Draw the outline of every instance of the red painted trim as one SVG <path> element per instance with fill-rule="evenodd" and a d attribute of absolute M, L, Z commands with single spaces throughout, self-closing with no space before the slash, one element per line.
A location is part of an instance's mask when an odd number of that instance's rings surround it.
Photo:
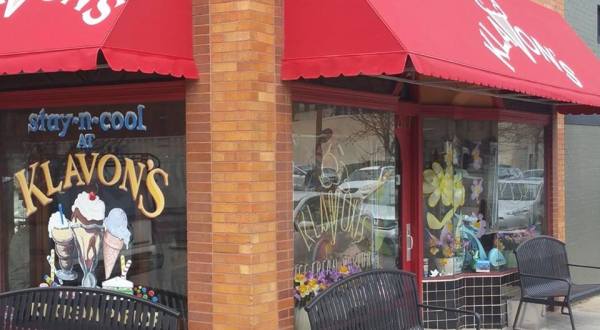
<path fill-rule="evenodd" d="M 345 89 L 328 87 L 297 82 L 288 82 L 292 97 L 292 101 L 312 103 L 333 105 L 355 107 L 378 110 L 393 111 L 397 111 L 398 101 L 397 97 L 390 95 L 362 92 Z"/>
<path fill-rule="evenodd" d="M 547 125 L 544 132 L 545 160 L 545 168 L 544 172 L 545 180 L 545 193 L 546 203 L 545 207 L 546 217 L 546 233 L 543 234 L 554 236 L 554 225 L 553 212 L 554 200 L 553 196 L 554 186 L 555 185 L 553 175 L 554 172 L 553 167 L 554 148 L 553 125 Z"/>
<path fill-rule="evenodd" d="M 588 114 L 586 115 L 596 114 L 600 113 L 600 107 L 596 107 L 592 106 L 575 104 L 568 104 L 564 105 L 556 105 L 555 107 L 556 111 L 562 114 L 572 114 L 576 115 L 581 114 Z"/>
<path fill-rule="evenodd" d="M 413 214 L 415 215 L 416 226 L 417 230 L 417 239 L 415 240 L 416 248 L 416 261 L 418 264 L 417 279 L 420 284 L 421 292 L 422 294 L 422 283 L 424 275 L 423 261 L 424 259 L 424 241 L 425 235 L 424 230 L 425 224 L 423 212 L 423 193 L 422 189 L 423 185 L 423 176 L 421 175 L 424 165 L 423 155 L 424 143 L 422 134 L 423 128 L 423 119 L 420 117 L 415 118 L 416 126 L 413 134 L 413 139 L 417 147 L 416 158 L 417 158 L 416 171 L 416 180 L 414 180 L 415 184 L 412 189 L 415 197 Z"/>
<path fill-rule="evenodd" d="M 449 106 L 427 105 L 412 105 L 416 107 L 419 115 L 426 117 L 437 117 L 467 120 L 482 120 L 497 121 L 514 122 L 527 124 L 550 125 L 552 118 L 550 114 L 540 114 L 523 112 L 511 110 L 492 108 L 481 108 L 467 107 Z"/>
<path fill-rule="evenodd" d="M 172 101 L 185 100 L 185 81 L 181 80 L 175 80 L 177 81 L 130 84 L 93 86 L 62 88 L 22 91 L 0 92 L 0 109 L 16 109 L 46 107 L 61 107 L 102 104 L 104 105 L 129 103 L 142 101 L 147 102 Z"/>

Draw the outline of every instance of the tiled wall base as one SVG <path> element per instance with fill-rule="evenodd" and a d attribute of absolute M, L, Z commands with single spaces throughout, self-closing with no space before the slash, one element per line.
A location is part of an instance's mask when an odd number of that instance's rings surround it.
<path fill-rule="evenodd" d="M 518 283 L 518 275 L 512 270 L 507 271 L 487 273 L 467 273 L 454 276 L 424 279 L 423 284 L 423 304 L 474 311 L 481 315 L 482 329 L 501 329 L 507 326 L 507 301 L 514 293 L 513 287 Z M 450 313 L 433 311 L 424 313 L 425 327 L 429 329 L 455 329 L 472 328 L 474 324 L 473 317 L 462 315 L 454 315 Z"/>

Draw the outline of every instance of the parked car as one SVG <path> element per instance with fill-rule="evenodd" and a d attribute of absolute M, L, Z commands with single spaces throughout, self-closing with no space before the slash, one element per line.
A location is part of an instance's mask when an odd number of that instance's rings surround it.
<path fill-rule="evenodd" d="M 521 178 L 523 177 L 523 173 L 519 168 L 513 167 L 509 165 L 502 165 L 502 164 L 498 166 L 498 178 L 501 179 L 516 179 Z"/>
<path fill-rule="evenodd" d="M 372 166 L 359 169 L 351 173 L 342 183 L 337 190 L 345 194 L 349 194 L 353 197 L 363 198 L 369 195 L 385 182 L 388 180 L 393 180 L 395 175 L 395 166 Z"/>
<path fill-rule="evenodd" d="M 397 203 L 395 182 L 392 180 L 387 180 L 377 189 L 365 198 L 362 204 L 361 211 L 362 216 L 368 218 L 373 225 L 373 230 L 375 234 L 375 242 L 376 248 L 380 255 L 380 259 L 385 263 L 383 267 L 394 267 L 398 250 L 398 220 L 396 207 Z"/>
<path fill-rule="evenodd" d="M 543 191 L 543 181 L 525 180 L 498 180 L 498 229 L 508 229 L 525 228 L 540 223 L 544 214 Z"/>
<path fill-rule="evenodd" d="M 543 180 L 544 176 L 544 169 L 531 169 L 533 170 L 529 170 L 523 171 L 523 177 L 524 179 Z"/>

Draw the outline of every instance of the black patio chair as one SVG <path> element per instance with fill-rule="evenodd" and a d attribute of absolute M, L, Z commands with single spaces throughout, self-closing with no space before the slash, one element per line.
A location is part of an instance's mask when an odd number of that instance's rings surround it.
<path fill-rule="evenodd" d="M 106 290 L 74 287 L 59 287 L 57 288 L 36 288 L 9 292 L 0 294 L 0 328 L 6 330 L 42 330 L 83 329 L 88 330 L 103 329 L 177 330 L 182 328 L 180 313 L 165 306 L 124 294 Z"/>
<path fill-rule="evenodd" d="M 334 330 L 338 329 L 351 330 L 359 329 L 368 330 L 382 329 L 407 330 L 423 329 L 422 309 L 429 309 L 471 315 L 474 319 L 476 329 L 480 330 L 480 318 L 477 313 L 455 309 L 419 304 L 416 278 L 414 274 L 400 271 L 374 270 L 353 275 L 341 281 L 336 283 L 312 300 L 305 308 L 307 312 L 312 330 L 319 330 L 323 329 Z"/>
<path fill-rule="evenodd" d="M 521 297 L 513 325 L 515 330 L 523 302 L 527 302 L 549 306 L 560 306 L 562 315 L 569 315 L 572 328 L 574 330 L 575 326 L 572 312 L 571 304 L 596 294 L 600 293 L 600 284 L 591 284 L 577 285 L 572 283 L 569 267 L 600 269 L 600 267 L 577 265 L 568 263 L 567 255 L 564 243 L 552 237 L 546 236 L 539 236 L 522 243 L 515 251 L 520 279 Z M 555 300 L 562 297 L 562 301 Z M 568 313 L 564 312 L 566 307 Z"/>

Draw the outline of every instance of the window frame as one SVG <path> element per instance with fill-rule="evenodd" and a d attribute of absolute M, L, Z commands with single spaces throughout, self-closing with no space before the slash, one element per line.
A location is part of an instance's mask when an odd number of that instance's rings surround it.
<path fill-rule="evenodd" d="M 416 162 L 412 171 L 416 179 L 412 181 L 409 188 L 412 193 L 422 194 L 423 179 L 420 171 L 423 167 L 423 146 L 422 131 L 423 119 L 427 117 L 448 117 L 456 119 L 473 120 L 490 120 L 530 124 L 541 124 L 544 128 L 545 139 L 544 146 L 545 162 L 545 170 L 544 179 L 546 223 L 545 234 L 554 235 L 553 205 L 554 201 L 552 194 L 554 186 L 553 178 L 554 146 L 553 124 L 556 119 L 556 108 L 550 113 L 539 113 L 519 111 L 506 109 L 503 105 L 502 100 L 495 100 L 495 108 L 472 107 L 448 105 L 426 105 L 402 100 L 396 95 L 379 94 L 317 85 L 304 82 L 293 81 L 285 83 L 291 93 L 291 102 L 301 102 L 367 108 L 374 110 L 394 112 L 396 116 L 396 129 L 405 124 L 406 118 L 416 132 L 419 139 L 414 140 L 417 153 Z M 418 197 L 413 200 L 399 197 L 400 203 L 414 206 L 414 216 L 418 225 L 417 230 L 413 230 L 413 237 L 418 237 L 419 240 L 424 239 L 424 232 L 423 199 Z M 417 264 L 412 266 L 417 276 L 418 282 L 422 283 L 423 273 L 424 245 L 421 240 L 414 243 L 414 259 Z"/>
<path fill-rule="evenodd" d="M 86 106 L 95 105 L 110 105 L 140 102 L 154 102 L 185 101 L 186 97 L 185 80 L 171 80 L 173 81 L 102 85 L 60 88 L 52 88 L 36 90 L 24 90 L 0 92 L 0 111 L 15 110 L 25 110 L 33 108 Z M 0 253 L 0 293 L 6 291 L 8 286 L 8 253 Z M 8 251 L 7 231 L 0 220 L 0 249 Z"/>

